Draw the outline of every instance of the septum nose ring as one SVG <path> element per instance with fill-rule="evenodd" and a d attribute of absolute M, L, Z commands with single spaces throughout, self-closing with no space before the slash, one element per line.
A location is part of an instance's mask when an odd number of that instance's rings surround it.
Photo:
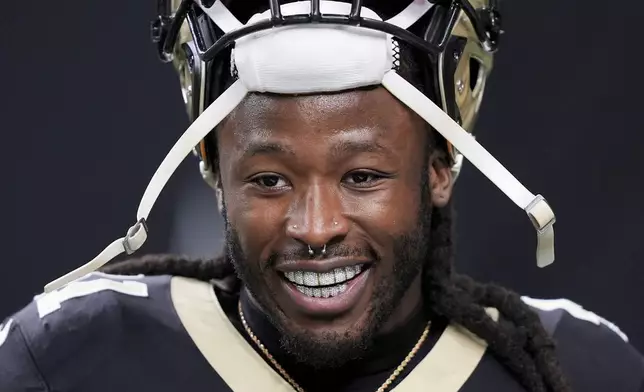
<path fill-rule="evenodd" d="M 311 247 L 312 246 L 308 245 L 308 252 L 310 256 L 314 256 L 315 252 Z M 321 254 L 322 256 L 326 255 L 326 244 L 322 246 Z"/>

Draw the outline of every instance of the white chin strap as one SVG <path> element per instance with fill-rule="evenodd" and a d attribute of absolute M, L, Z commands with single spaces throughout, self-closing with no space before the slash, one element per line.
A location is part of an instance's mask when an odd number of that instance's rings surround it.
<path fill-rule="evenodd" d="M 306 24 L 294 26 L 277 27 L 238 39 L 232 58 L 240 78 L 218 98 L 194 121 L 169 152 L 153 176 L 142 198 L 137 214 L 137 223 L 127 231 L 126 236 L 114 241 L 90 262 L 48 284 L 44 292 L 56 290 L 98 269 L 122 253 L 131 254 L 140 248 L 147 238 L 147 227 L 145 223 L 153 206 L 169 179 L 184 159 L 244 98 L 250 92 L 265 92 L 289 94 L 301 94 L 328 91 L 340 91 L 364 86 L 380 84 L 433 127 L 516 204 L 526 212 L 537 231 L 537 266 L 544 267 L 554 262 L 554 213 L 543 197 L 531 193 L 468 133 L 434 103 L 394 71 L 392 37 L 388 34 L 356 27 L 325 24 Z M 433 5 L 426 0 L 413 0 L 409 6 L 387 22 L 406 28 L 423 16 Z M 243 26 L 225 7 L 220 0 L 211 7 L 202 7 L 213 21 L 226 32 Z M 351 4 L 322 0 L 320 5 L 322 13 L 349 15 Z M 302 1 L 281 5 L 282 15 L 305 14 L 310 13 L 310 1 Z M 270 11 L 251 17 L 250 24 L 270 17 Z M 376 13 L 363 6 L 362 15 L 380 21 Z"/>

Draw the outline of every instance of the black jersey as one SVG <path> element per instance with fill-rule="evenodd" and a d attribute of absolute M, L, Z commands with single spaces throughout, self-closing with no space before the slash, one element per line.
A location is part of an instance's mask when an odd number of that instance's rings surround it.
<path fill-rule="evenodd" d="M 178 392 L 224 392 L 293 391 L 290 385 L 276 372 L 244 334 L 233 306 L 224 306 L 224 300 L 212 284 L 184 278 L 165 276 L 146 276 L 128 277 L 94 273 L 55 292 L 38 296 L 26 307 L 6 320 L 0 327 L 0 392 Z M 644 360 L 612 324 L 568 301 L 543 301 L 525 298 L 525 302 L 538 312 L 546 329 L 557 341 L 561 365 L 575 391 L 593 392 L 608 391 L 643 392 Z M 485 343 L 455 325 L 447 325 L 435 339 L 431 339 L 395 381 L 393 391 L 473 392 L 478 391 L 517 392 L 525 390 L 487 349 Z M 374 391 L 388 376 L 359 382 L 338 391 Z"/>

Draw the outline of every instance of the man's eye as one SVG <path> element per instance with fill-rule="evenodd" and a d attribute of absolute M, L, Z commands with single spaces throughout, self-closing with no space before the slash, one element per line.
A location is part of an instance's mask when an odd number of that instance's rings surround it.
<path fill-rule="evenodd" d="M 361 171 L 363 172 L 354 172 L 347 175 L 345 181 L 352 185 L 357 186 L 369 186 L 383 178 L 383 176 L 371 172 L 367 172 Z"/>
<path fill-rule="evenodd" d="M 286 185 L 286 181 L 278 175 L 260 175 L 262 176 L 257 176 L 252 179 L 252 182 L 261 187 L 266 188 L 280 188 Z"/>

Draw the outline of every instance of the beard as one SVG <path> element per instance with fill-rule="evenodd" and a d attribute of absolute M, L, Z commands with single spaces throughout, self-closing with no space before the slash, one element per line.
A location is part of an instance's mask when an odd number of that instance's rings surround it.
<path fill-rule="evenodd" d="M 228 253 L 237 273 L 245 288 L 260 306 L 280 335 L 280 344 L 285 353 L 294 360 L 318 370 L 335 369 L 366 356 L 374 344 L 374 339 L 397 308 L 412 282 L 421 274 L 430 250 L 432 208 L 427 180 L 422 183 L 417 225 L 393 239 L 393 260 L 390 271 L 376 282 L 367 312 L 366 320 L 360 328 L 353 327 L 343 332 L 329 331 L 313 334 L 304 328 L 294 324 L 285 316 L 274 299 L 276 297 L 270 286 L 265 283 L 264 274 L 271 273 L 270 268 L 278 258 L 285 255 L 275 254 L 270 256 L 268 262 L 262 264 L 250 262 L 244 253 L 237 231 L 229 222 L 224 208 L 226 243 Z M 371 249 L 352 249 L 340 244 L 328 248 L 328 255 L 371 255 L 376 263 L 383 258 Z M 302 249 L 298 254 L 306 254 L 306 249 Z"/>

